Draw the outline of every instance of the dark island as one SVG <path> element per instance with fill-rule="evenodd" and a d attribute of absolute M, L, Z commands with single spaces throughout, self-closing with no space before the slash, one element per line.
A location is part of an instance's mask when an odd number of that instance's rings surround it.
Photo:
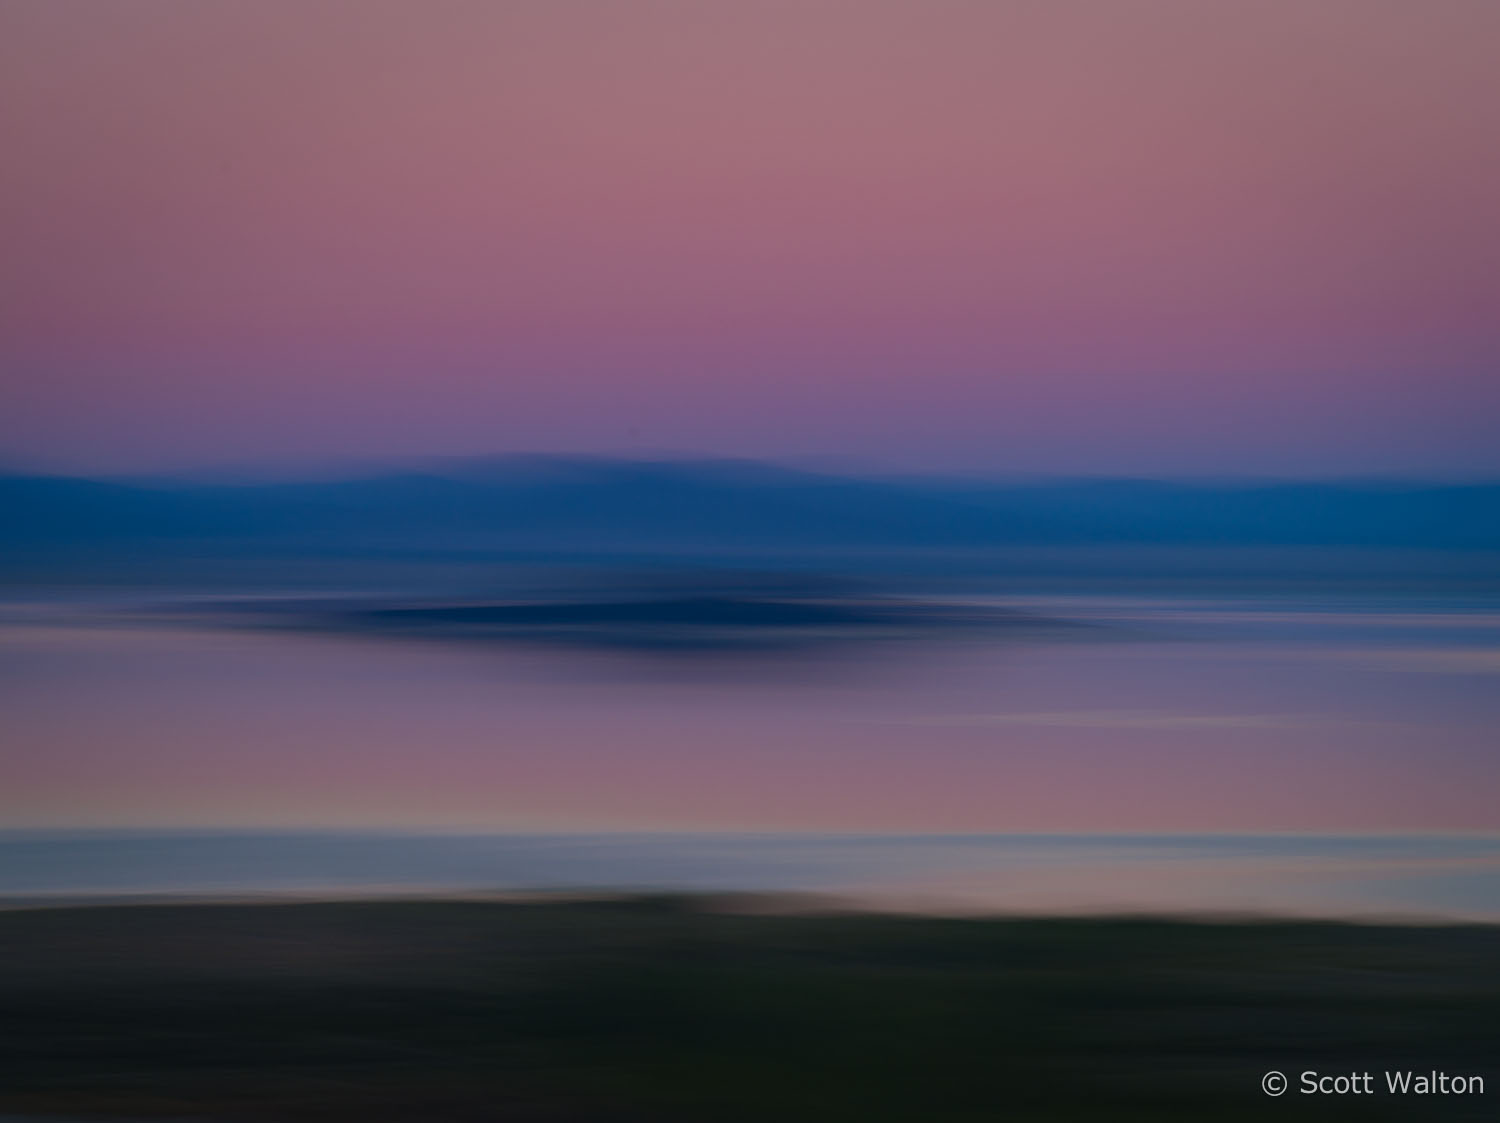
<path fill-rule="evenodd" d="M 236 623 L 400 638 L 549 644 L 661 651 L 791 650 L 965 634 L 1018 637 L 1066 632 L 1096 627 L 993 605 L 875 594 L 797 580 L 743 584 L 701 580 L 678 586 L 554 597 L 497 597 L 349 599 L 330 602 L 264 598 L 205 607 L 217 619 Z"/>

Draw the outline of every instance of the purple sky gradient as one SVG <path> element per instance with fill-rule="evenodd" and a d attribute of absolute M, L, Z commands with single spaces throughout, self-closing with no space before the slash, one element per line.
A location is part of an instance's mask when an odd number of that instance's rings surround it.
<path fill-rule="evenodd" d="M 893 469 L 1292 474 L 1500 472 L 1500 144 L 1500 5 L 1488 0 L 721 0 L 221 0 L 0 0 L 0 137 L 6 156 L 0 348 L 0 460 L 88 472 L 514 451 L 664 451 L 839 460 Z"/>

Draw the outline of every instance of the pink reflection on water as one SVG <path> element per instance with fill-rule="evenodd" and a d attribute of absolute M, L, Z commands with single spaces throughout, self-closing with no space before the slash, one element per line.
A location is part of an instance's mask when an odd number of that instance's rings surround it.
<path fill-rule="evenodd" d="M 11 627 L 0 633 L 7 740 L 0 810 L 4 825 L 291 826 L 512 829 L 712 829 L 852 831 L 1483 830 L 1500 826 L 1491 795 L 1500 785 L 1500 765 L 1488 748 L 1500 705 L 1479 674 L 1412 673 L 1350 646 L 1129 640 L 925 645 L 893 648 L 859 659 L 733 665 L 511 647 L 465 647 L 272 633 L 88 627 Z"/>

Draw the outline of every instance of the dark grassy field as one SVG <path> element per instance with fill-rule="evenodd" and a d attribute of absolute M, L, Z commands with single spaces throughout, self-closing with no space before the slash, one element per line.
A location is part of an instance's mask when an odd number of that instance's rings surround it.
<path fill-rule="evenodd" d="M 1500 1114 L 1500 929 L 1113 919 L 955 919 L 862 915 L 766 914 L 681 898 L 610 901 L 341 903 L 57 908 L 0 912 L 0 1113 L 227 1120 L 514 1121 L 525 1123 L 1087 1120 L 1491 1119 Z M 1486 1095 L 1391 1097 L 1379 1072 L 1385 1068 L 1485 1075 Z M 1376 1095 L 1327 1098 L 1297 1093 L 1302 1070 L 1375 1072 Z M 1272 1101 L 1259 1088 L 1265 1070 L 1285 1070 L 1293 1090 Z"/>

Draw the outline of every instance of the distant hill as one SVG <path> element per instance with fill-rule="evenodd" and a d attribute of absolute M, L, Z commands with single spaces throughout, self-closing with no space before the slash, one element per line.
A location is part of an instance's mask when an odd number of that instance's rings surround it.
<path fill-rule="evenodd" d="M 396 549 L 414 552 L 476 548 L 590 551 L 677 549 L 978 549 L 1012 545 L 1124 544 L 1259 546 L 1340 546 L 1466 549 L 1500 549 L 1500 483 L 1434 484 L 1395 482 L 1184 483 L 1119 479 L 1013 482 L 937 479 L 888 480 L 812 473 L 740 461 L 656 461 L 528 457 L 462 462 L 433 470 L 378 474 L 343 480 L 234 484 L 172 480 L 127 482 L 26 475 L 0 476 L 0 543 L 11 549 L 164 549 L 215 544 L 238 551 Z"/>

